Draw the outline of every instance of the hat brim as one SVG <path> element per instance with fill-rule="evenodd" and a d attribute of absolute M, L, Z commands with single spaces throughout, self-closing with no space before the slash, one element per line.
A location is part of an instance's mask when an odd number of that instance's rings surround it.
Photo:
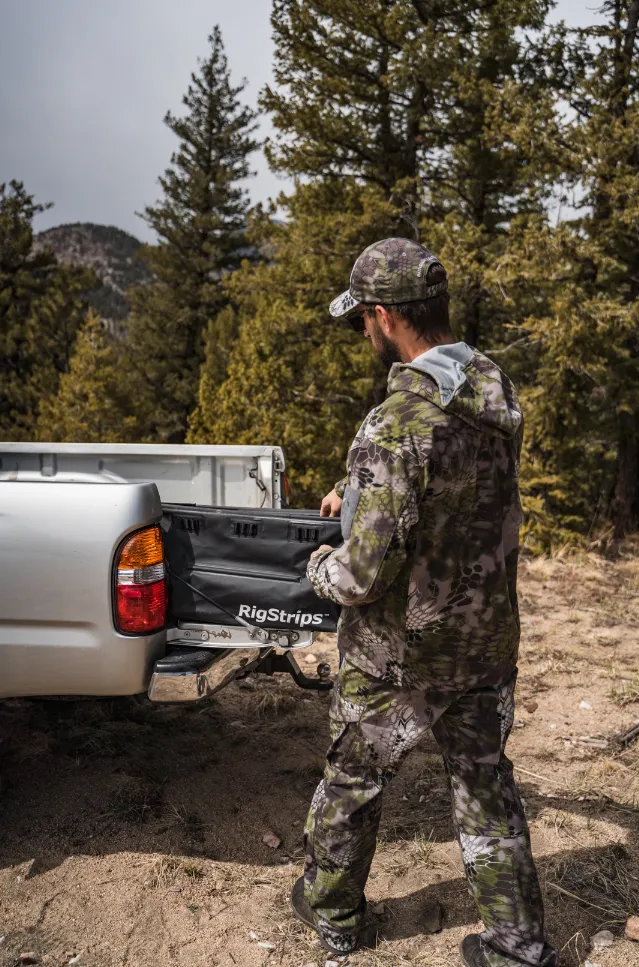
<path fill-rule="evenodd" d="M 359 305 L 359 301 L 352 296 L 348 289 L 332 301 L 329 307 L 329 311 L 331 316 L 336 319 L 340 319 L 347 316 Z"/>

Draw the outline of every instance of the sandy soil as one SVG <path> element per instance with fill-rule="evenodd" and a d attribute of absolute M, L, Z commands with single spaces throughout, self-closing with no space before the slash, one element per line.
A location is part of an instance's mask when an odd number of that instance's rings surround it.
<path fill-rule="evenodd" d="M 133 701 L 11 702 L 0 704 L 1 797 L 0 896 L 0 965 L 13 965 L 28 951 L 44 966 L 76 963 L 84 967 L 233 967 L 324 965 L 327 959 L 311 933 L 291 917 L 286 897 L 300 869 L 302 826 L 327 745 L 327 696 L 302 692 L 286 677 L 235 683 L 207 706 L 195 708 L 143 708 Z M 516 726 L 509 747 L 526 802 L 546 900 L 549 937 L 563 950 L 563 964 L 639 965 L 639 945 L 622 938 L 626 915 L 639 912 L 639 742 L 623 751 L 607 739 L 639 720 L 638 634 L 639 624 L 639 556 L 612 562 L 593 557 L 524 562 L 521 571 L 523 634 Z M 459 963 L 456 947 L 466 932 L 479 929 L 453 838 L 443 771 L 432 740 L 416 751 L 387 793 L 380 843 L 367 894 L 374 905 L 371 945 L 350 958 L 351 965 L 448 967 Z M 313 655 L 336 666 L 335 642 L 327 637 L 312 647 Z M 606 927 L 616 936 L 612 947 L 591 951 L 591 935 Z M 430 936 L 427 923 L 436 899 L 443 909 L 443 930 Z M 261 841 L 268 830 L 282 838 L 276 851 Z"/>

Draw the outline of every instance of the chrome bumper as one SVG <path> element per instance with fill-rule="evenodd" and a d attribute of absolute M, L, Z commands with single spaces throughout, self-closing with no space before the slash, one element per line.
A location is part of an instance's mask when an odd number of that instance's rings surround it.
<path fill-rule="evenodd" d="M 154 702 L 167 703 L 192 702 L 208 698 L 233 681 L 239 673 L 245 674 L 248 665 L 260 658 L 260 648 L 247 648 L 233 647 L 229 650 L 211 649 L 210 658 L 204 666 L 178 669 L 174 670 L 162 660 L 156 663 L 148 690 L 148 698 Z"/>

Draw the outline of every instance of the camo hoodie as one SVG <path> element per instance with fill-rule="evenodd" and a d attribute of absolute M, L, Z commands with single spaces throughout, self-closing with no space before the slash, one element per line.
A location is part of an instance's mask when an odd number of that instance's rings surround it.
<path fill-rule="evenodd" d="M 462 342 L 433 348 L 408 364 L 395 364 L 389 374 L 387 399 L 367 415 L 349 451 L 346 478 L 336 486 L 343 499 L 342 515 L 343 546 L 322 553 L 309 562 L 307 574 L 317 594 L 343 605 L 338 631 L 338 650 L 350 663 L 366 673 L 397 686 L 462 690 L 506 682 L 516 663 L 519 638 L 516 580 L 520 512 L 518 470 L 523 426 L 521 410 L 512 383 L 491 360 Z"/>

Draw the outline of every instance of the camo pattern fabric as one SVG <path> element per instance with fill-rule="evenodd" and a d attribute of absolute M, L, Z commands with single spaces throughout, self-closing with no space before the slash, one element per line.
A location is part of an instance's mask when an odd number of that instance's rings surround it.
<path fill-rule="evenodd" d="M 324 777 L 315 792 L 305 829 L 305 895 L 313 911 L 318 932 L 334 949 L 347 953 L 355 947 L 365 912 L 364 889 L 375 850 L 384 789 L 401 764 L 427 730 L 431 729 L 442 753 L 452 795 L 454 822 L 468 882 L 484 925 L 484 952 L 491 967 L 508 967 L 519 964 L 537 965 L 546 960 L 543 939 L 543 910 L 525 816 L 513 778 L 512 765 L 503 751 L 513 722 L 516 670 L 507 682 L 498 686 L 461 692 L 397 688 L 370 676 L 343 660 L 334 693 L 330 717 L 331 740 Z"/>
<path fill-rule="evenodd" d="M 349 451 L 346 480 L 336 486 L 339 493 L 347 486 L 357 494 L 348 538 L 340 548 L 319 553 L 308 564 L 307 575 L 317 594 L 343 605 L 338 631 L 338 649 L 352 664 L 368 674 L 400 687 L 454 690 L 500 684 L 507 680 L 516 664 L 519 636 L 516 584 L 519 523 L 518 464 L 522 432 L 521 413 L 512 384 L 491 361 L 475 350 L 464 370 L 465 387 L 444 407 L 434 378 L 408 364 L 397 364 L 390 370 L 388 399 L 366 417 Z"/>
<path fill-rule="evenodd" d="M 361 303 L 379 303 L 389 305 L 432 298 L 447 290 L 448 282 L 445 278 L 437 283 L 428 283 L 427 278 L 430 266 L 441 264 L 438 258 L 424 246 L 412 240 L 394 237 L 385 239 L 372 244 L 358 257 L 352 270 L 349 289 L 332 301 L 329 311 L 333 317 L 338 318 L 349 313 Z"/>
<path fill-rule="evenodd" d="M 446 281 L 428 287 L 426 280 L 429 267 L 434 264 L 441 264 L 435 255 L 423 246 L 413 241 L 400 238 L 389 238 L 368 247 L 357 260 L 351 276 L 351 292 L 362 302 L 381 302 L 385 304 L 412 301 L 430 297 L 448 288 Z"/>

